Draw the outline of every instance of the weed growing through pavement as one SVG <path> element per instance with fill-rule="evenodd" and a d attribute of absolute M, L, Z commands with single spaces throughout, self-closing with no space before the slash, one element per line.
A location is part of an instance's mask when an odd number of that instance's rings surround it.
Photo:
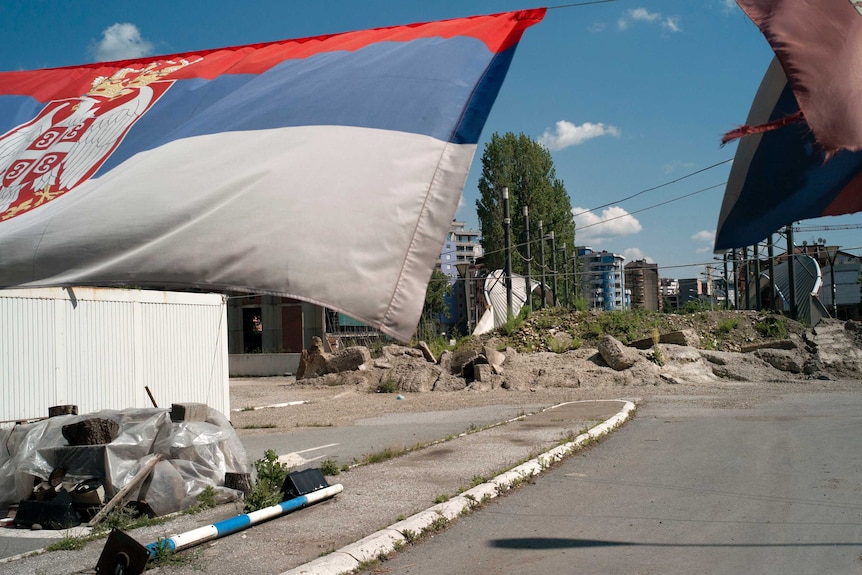
<path fill-rule="evenodd" d="M 328 476 L 336 476 L 340 474 L 340 469 L 337 464 L 336 461 L 330 458 L 326 458 L 320 465 L 320 470 L 323 475 Z"/>
<path fill-rule="evenodd" d="M 278 461 L 278 455 L 272 450 L 267 450 L 262 458 L 253 463 L 257 472 L 257 479 L 245 501 L 245 511 L 249 512 L 275 505 L 283 501 L 282 487 L 290 469 L 288 465 Z"/>
<path fill-rule="evenodd" d="M 63 550 L 70 551 L 82 549 L 91 539 L 87 536 L 82 536 L 72 535 L 67 533 L 64 537 L 57 541 L 48 545 L 45 549 L 48 551 L 59 551 Z"/>
<path fill-rule="evenodd" d="M 447 518 L 443 514 L 438 512 L 438 516 L 428 525 L 424 527 L 422 531 L 423 535 L 437 533 L 443 530 L 448 526 L 449 522 Z"/>

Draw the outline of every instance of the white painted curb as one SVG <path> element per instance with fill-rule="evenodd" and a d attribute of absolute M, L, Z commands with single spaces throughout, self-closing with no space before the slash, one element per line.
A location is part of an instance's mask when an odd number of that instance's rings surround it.
<path fill-rule="evenodd" d="M 551 463 L 559 461 L 589 441 L 604 436 L 625 422 L 636 408 L 633 402 L 625 401 L 622 409 L 614 416 L 576 437 L 571 441 L 553 448 L 545 453 L 461 494 L 405 519 L 349 545 L 294 569 L 283 572 L 278 575 L 339 575 L 353 571 L 363 562 L 370 561 L 394 551 L 408 542 L 405 531 L 416 537 L 442 517 L 448 522 L 485 500 L 493 498 L 527 478 L 541 474 Z M 576 402 L 567 402 L 550 408 L 554 408 Z"/>

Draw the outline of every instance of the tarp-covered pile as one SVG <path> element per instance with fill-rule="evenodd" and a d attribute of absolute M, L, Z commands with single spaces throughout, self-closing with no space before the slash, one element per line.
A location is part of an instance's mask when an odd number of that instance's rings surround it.
<path fill-rule="evenodd" d="M 109 501 L 155 458 L 160 457 L 147 481 L 141 483 L 127 494 L 126 501 L 144 500 L 155 515 L 163 515 L 188 508 L 196 503 L 197 496 L 209 486 L 217 491 L 217 501 L 228 501 L 241 497 L 240 491 L 223 487 L 226 472 L 248 474 L 252 471 L 243 446 L 228 420 L 217 410 L 209 409 L 206 421 L 172 421 L 168 409 L 107 410 L 85 415 L 64 415 L 0 430 L 0 510 L 34 497 L 34 485 L 59 477 L 57 489 L 69 490 L 92 479 L 104 487 L 104 502 Z M 110 420 L 119 424 L 115 439 L 107 444 L 70 446 L 63 433 L 63 427 L 90 419 Z"/>

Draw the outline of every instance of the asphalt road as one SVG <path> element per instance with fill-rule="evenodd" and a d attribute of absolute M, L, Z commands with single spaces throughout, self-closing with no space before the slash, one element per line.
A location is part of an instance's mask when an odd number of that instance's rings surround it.
<path fill-rule="evenodd" d="M 440 440 L 450 436 L 510 420 L 520 415 L 543 409 L 541 403 L 521 406 L 495 405 L 437 412 L 392 414 L 357 421 L 348 434 L 343 429 L 322 427 L 287 433 L 271 433 L 242 437 L 242 442 L 249 457 L 253 461 L 262 457 L 267 450 L 272 450 L 281 456 L 283 462 L 298 468 L 308 465 L 319 465 L 322 460 L 333 459 L 339 466 L 354 463 L 367 455 L 377 453 L 387 448 L 398 450 Z"/>
<path fill-rule="evenodd" d="M 654 399 L 640 406 L 637 417 L 588 452 L 569 459 L 537 479 L 534 484 L 492 502 L 482 510 L 458 520 L 446 530 L 400 551 L 372 572 L 420 575 L 527 573 L 730 574 L 748 573 L 773 574 L 814 573 L 859 574 L 862 570 L 862 446 L 858 438 L 862 423 L 862 395 L 850 393 L 789 395 L 745 409 L 715 409 L 693 406 L 690 399 Z"/>

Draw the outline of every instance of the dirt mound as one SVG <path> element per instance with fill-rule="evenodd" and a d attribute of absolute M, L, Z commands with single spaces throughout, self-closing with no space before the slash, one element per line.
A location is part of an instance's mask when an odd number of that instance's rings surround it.
<path fill-rule="evenodd" d="M 665 314 L 635 311 L 619 312 L 572 312 L 555 308 L 536 312 L 521 323 L 480 338 L 465 338 L 452 350 L 443 351 L 435 361 L 432 354 L 397 345 L 384 346 L 380 356 L 351 371 L 298 380 L 303 385 L 344 385 L 386 392 L 487 391 L 498 389 L 521 391 L 554 388 L 599 389 L 622 386 L 656 386 L 666 384 L 704 385 L 721 382 L 768 382 L 821 379 L 826 380 L 856 378 L 862 371 L 862 339 L 855 323 L 826 320 L 813 329 L 780 315 L 748 311 L 706 311 L 687 314 Z"/>
<path fill-rule="evenodd" d="M 582 347 L 596 347 L 601 335 L 610 334 L 626 344 L 653 337 L 656 331 L 659 335 L 677 331 L 693 330 L 699 335 L 702 349 L 720 351 L 737 352 L 744 351 L 747 347 L 760 342 L 787 339 L 793 335 L 801 337 L 809 329 L 803 324 L 780 315 L 762 312 L 726 310 L 706 311 L 684 314 L 671 314 L 642 311 L 608 312 L 593 311 L 573 312 L 559 308 L 535 311 L 524 321 L 506 334 L 505 330 L 497 334 L 507 345 L 520 352 L 561 351 L 558 346 L 559 334 L 564 333 L 572 337 L 571 349 Z"/>

